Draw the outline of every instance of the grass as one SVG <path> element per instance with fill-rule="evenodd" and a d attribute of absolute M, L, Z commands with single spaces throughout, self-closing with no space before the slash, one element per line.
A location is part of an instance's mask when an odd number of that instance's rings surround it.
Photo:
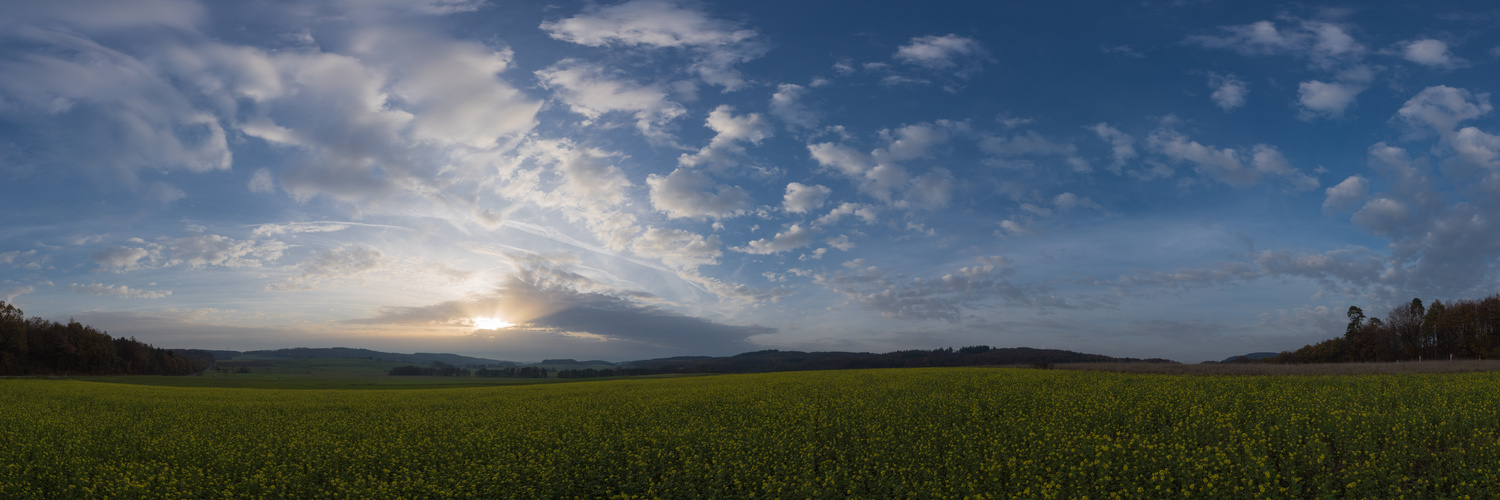
<path fill-rule="evenodd" d="M 1055 369 L 1182 375 L 1225 375 L 1246 376 L 1269 375 L 1348 375 L 1447 373 L 1458 373 L 1500 371 L 1500 360 L 1455 360 L 1451 361 L 1420 361 L 1398 362 L 1296 364 L 1240 363 L 1196 364 L 1146 363 L 1073 363 L 1052 365 Z"/>
<path fill-rule="evenodd" d="M 68 380 L 0 380 L 0 498 L 903 498 L 1485 498 L 1500 487 L 1500 373 L 1271 377 L 1201 377 L 1091 371 L 988 368 L 923 368 L 801 372 L 399 391 L 279 390 L 128 386 Z"/>

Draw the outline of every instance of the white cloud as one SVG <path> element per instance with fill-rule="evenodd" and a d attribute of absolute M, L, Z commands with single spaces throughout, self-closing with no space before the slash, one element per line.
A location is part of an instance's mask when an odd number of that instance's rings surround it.
<path fill-rule="evenodd" d="M 836 248 L 842 251 L 848 251 L 856 247 L 857 245 L 851 242 L 848 235 L 841 235 L 827 240 L 827 244 L 831 247 Z"/>
<path fill-rule="evenodd" d="M 1299 88 L 1299 104 L 1302 108 L 1299 118 L 1309 121 L 1318 117 L 1337 118 L 1343 115 L 1346 110 L 1354 101 L 1356 96 L 1364 90 L 1363 86 L 1346 83 L 1330 83 L 1315 80 L 1300 83 Z"/>
<path fill-rule="evenodd" d="M 1134 147 L 1134 140 L 1131 136 L 1112 127 L 1106 123 L 1102 122 L 1088 128 L 1094 131 L 1100 139 L 1110 144 L 1113 158 L 1112 168 L 1117 172 L 1126 162 L 1136 157 L 1137 153 Z"/>
<path fill-rule="evenodd" d="M 0 252 L 0 264 L 6 264 L 18 266 L 28 258 L 36 256 L 38 252 L 35 250 L 29 250 L 23 251 Z"/>
<path fill-rule="evenodd" d="M 382 252 L 368 245 L 358 244 L 347 244 L 339 247 L 323 251 L 299 266 L 300 273 L 267 286 L 267 290 L 282 291 L 311 290 L 325 283 L 344 280 L 384 267 L 389 262 Z"/>
<path fill-rule="evenodd" d="M 1199 174 L 1229 185 L 1242 187 L 1257 184 L 1265 176 L 1282 179 L 1290 191 L 1303 191 L 1316 188 L 1318 184 L 1317 180 L 1290 166 L 1280 151 L 1269 145 L 1259 144 L 1253 147 L 1250 156 L 1231 148 L 1218 148 L 1198 143 L 1181 134 L 1163 127 L 1153 132 L 1148 141 L 1155 151 L 1175 161 L 1192 163 Z"/>
<path fill-rule="evenodd" d="M 252 231 L 252 235 L 260 237 L 286 234 L 335 232 L 347 229 L 357 223 L 331 222 L 293 222 L 282 224 L 270 223 L 257 225 Z"/>
<path fill-rule="evenodd" d="M 1319 184 L 1316 178 L 1311 177 L 1292 167 L 1281 152 L 1272 146 L 1259 144 L 1252 149 L 1251 166 L 1262 175 L 1281 179 L 1286 182 L 1288 190 L 1296 192 L 1311 190 L 1317 188 Z"/>
<path fill-rule="evenodd" d="M 113 296 L 124 299 L 155 299 L 164 298 L 172 295 L 172 291 L 156 291 L 133 289 L 124 285 L 112 286 L 95 283 L 84 285 L 74 283 L 70 285 L 70 290 L 74 293 L 87 294 L 103 296 Z"/>
<path fill-rule="evenodd" d="M 164 245 L 165 253 L 168 257 L 164 264 L 168 266 L 185 264 L 193 268 L 216 266 L 236 268 L 243 267 L 260 267 L 262 263 L 279 259 L 287 246 L 279 241 L 256 242 L 249 240 L 238 240 L 218 235 L 202 235 L 173 240 Z"/>
<path fill-rule="evenodd" d="M 220 235 L 207 234 L 162 241 L 158 243 L 144 243 L 144 247 L 133 247 L 117 246 L 108 248 L 91 256 L 103 271 L 122 272 L 148 268 L 186 265 L 194 269 L 212 266 L 236 268 L 248 268 L 259 267 L 268 262 L 280 259 L 287 245 L 279 241 L 238 240 Z"/>
<path fill-rule="evenodd" d="M 275 191 L 275 182 L 271 173 L 268 169 L 262 168 L 256 170 L 252 176 L 247 187 L 251 192 L 262 193 L 270 193 Z"/>
<path fill-rule="evenodd" d="M 763 255 L 783 252 L 801 247 L 810 243 L 814 232 L 812 228 L 794 224 L 785 231 L 776 234 L 771 238 L 761 239 L 748 242 L 746 246 L 733 248 L 733 250 L 746 253 Z"/>
<path fill-rule="evenodd" d="M 1474 93 L 1467 90 L 1439 85 L 1426 88 L 1405 103 L 1396 114 L 1412 126 L 1426 126 L 1441 134 L 1446 135 L 1456 131 L 1459 122 L 1475 119 L 1487 114 L 1493 109 L 1487 93 Z"/>
<path fill-rule="evenodd" d="M 1436 39 L 1420 39 L 1405 43 L 1400 52 L 1401 56 L 1406 60 L 1429 67 L 1451 68 L 1463 65 L 1465 61 L 1454 56 L 1450 51 L 1447 43 Z"/>
<path fill-rule="evenodd" d="M 580 147 L 569 140 L 534 139 L 521 144 L 516 164 L 502 167 L 508 174 L 499 192 L 508 199 L 528 202 L 540 207 L 559 210 L 569 221 L 581 221 L 608 249 L 623 250 L 640 230 L 635 224 L 635 217 L 626 211 L 631 197 L 627 191 L 632 185 L 612 159 L 620 155 L 595 148 Z M 522 160 L 534 162 L 538 168 L 525 168 Z"/>
<path fill-rule="evenodd" d="M 805 185 L 800 183 L 792 182 L 787 185 L 782 207 L 789 213 L 805 213 L 814 209 L 820 208 L 831 193 L 831 189 L 820 185 Z"/>
<path fill-rule="evenodd" d="M 947 169 L 937 168 L 932 171 L 914 178 L 905 193 L 905 202 L 910 205 L 928 209 L 939 209 L 947 206 L 951 201 L 955 178 Z"/>
<path fill-rule="evenodd" d="M 1454 149 L 1455 156 L 1445 161 L 1445 165 L 1458 165 L 1485 168 L 1493 171 L 1500 168 L 1500 135 L 1490 134 L 1473 127 L 1464 127 L 1450 137 L 1446 142 Z"/>
<path fill-rule="evenodd" d="M 686 230 L 657 228 L 647 228 L 632 244 L 632 251 L 641 256 L 660 259 L 669 266 L 679 269 L 686 269 L 704 265 L 718 264 L 718 258 L 722 255 L 720 238 L 716 235 L 704 236 Z"/>
<path fill-rule="evenodd" d="M 16 297 L 17 297 L 35 292 L 35 287 L 28 285 L 17 286 L 0 289 L 0 295 L 4 296 L 6 302 L 14 303 Z"/>
<path fill-rule="evenodd" d="M 91 256 L 92 260 L 99 264 L 101 270 L 120 272 L 134 270 L 142 268 L 142 261 L 149 256 L 150 252 L 143 248 L 136 248 L 117 246 L 106 249 Z"/>
<path fill-rule="evenodd" d="M 744 78 L 733 66 L 759 57 L 766 51 L 754 30 L 742 29 L 729 22 L 711 18 L 701 10 L 664 0 L 634 0 L 611 6 L 592 6 L 575 16 L 557 21 L 542 23 L 540 27 L 555 39 L 588 46 L 631 46 L 686 49 L 694 53 L 692 69 L 706 82 L 732 91 L 746 86 Z"/>
<path fill-rule="evenodd" d="M 721 105 L 711 111 L 706 121 L 706 126 L 717 133 L 710 143 L 695 154 L 682 154 L 679 159 L 679 164 L 686 167 L 695 167 L 705 165 L 718 170 L 739 164 L 735 157 L 744 153 L 745 149 L 740 143 L 758 144 L 773 134 L 773 128 L 768 119 L 758 113 L 736 116 L 732 113 L 733 107 L 726 105 Z"/>
<path fill-rule="evenodd" d="M 1070 192 L 1064 192 L 1053 198 L 1053 205 L 1061 212 L 1065 212 L 1070 211 L 1075 208 L 1090 208 L 1103 211 L 1103 207 L 1088 197 L 1084 196 L 1079 196 Z"/>
<path fill-rule="evenodd" d="M 1302 20 L 1280 28 L 1273 21 L 1259 21 L 1252 24 L 1220 27 L 1220 35 L 1200 35 L 1187 37 L 1187 42 L 1201 45 L 1205 47 L 1231 49 L 1246 55 L 1288 54 L 1309 60 L 1314 66 L 1326 69 L 1358 60 L 1366 50 L 1340 25 L 1327 22 Z"/>
<path fill-rule="evenodd" d="M 1225 75 L 1211 74 L 1210 79 L 1210 87 L 1214 89 L 1210 97 L 1222 109 L 1227 112 L 1231 111 L 1244 105 L 1249 91 L 1248 84 L 1233 75 Z"/>
<path fill-rule="evenodd" d="M 772 96 L 770 103 L 770 114 L 786 123 L 789 129 L 811 129 L 816 128 L 819 122 L 819 116 L 800 101 L 808 93 L 805 87 L 793 84 L 781 84 Z"/>
<path fill-rule="evenodd" d="M 1325 213 L 1330 213 L 1334 211 L 1347 211 L 1364 202 L 1369 194 L 1368 181 L 1360 176 L 1351 176 L 1338 184 L 1325 190 L 1326 198 L 1322 206 Z"/>
<path fill-rule="evenodd" d="M 750 207 L 752 200 L 749 193 L 745 190 L 736 186 L 717 185 L 704 173 L 690 169 L 678 168 L 666 176 L 648 175 L 647 183 L 650 187 L 650 197 L 652 204 L 657 210 L 667 213 L 670 218 L 723 218 L 736 216 L 741 214 Z"/>
<path fill-rule="evenodd" d="M 912 38 L 907 44 L 899 47 L 893 58 L 901 62 L 933 70 L 948 70 L 957 69 L 957 75 L 966 76 L 978 72 L 983 61 L 987 56 L 987 51 L 977 40 L 952 34 L 942 36 L 932 35 Z"/>
<path fill-rule="evenodd" d="M 946 143 L 950 135 L 947 128 L 953 124 L 944 122 L 939 125 L 925 123 L 905 126 L 892 130 L 887 129 L 879 131 L 881 136 L 887 144 L 884 148 L 878 149 L 871 154 L 880 162 L 899 161 L 930 156 L 931 149 L 938 145 Z"/>
<path fill-rule="evenodd" d="M 859 191 L 886 202 L 892 201 L 892 191 L 901 186 L 909 179 L 905 169 L 899 165 L 886 163 L 877 163 L 872 155 L 862 153 L 846 146 L 833 143 L 808 144 L 810 155 L 821 165 L 857 182 Z"/>
<path fill-rule="evenodd" d="M 1015 160 L 1026 157 L 1047 156 L 1058 157 L 1075 172 L 1087 172 L 1093 169 L 1087 160 L 1078 155 L 1076 146 L 1070 143 L 1056 142 L 1041 135 L 1033 130 L 1008 136 L 987 136 L 980 140 L 979 146 L 982 151 L 1001 158 L 1002 164 L 1014 167 L 1029 167 L 1033 165 L 1029 160 Z M 1127 150 L 1133 151 L 1133 147 L 1128 145 L 1128 135 L 1111 135 L 1111 142 L 1116 148 L 1116 154 L 1120 154 Z M 1114 130 L 1106 125 L 1106 133 Z M 1096 133 L 1100 132 L 1096 125 Z"/>
<path fill-rule="evenodd" d="M 0 29 L 11 42 L 34 46 L 37 50 L 0 55 L 0 101 L 5 102 L 4 113 L 17 124 L 28 147 L 46 153 L 37 157 L 60 168 L 91 168 L 133 185 L 139 171 L 178 169 L 199 172 L 228 169 L 233 161 L 223 124 L 211 111 L 201 107 L 192 93 L 176 88 L 171 79 L 147 62 L 103 45 L 71 30 L 45 30 L 30 26 L 8 26 Z M 112 6 L 82 7 L 76 5 L 51 11 L 42 7 L 22 10 L 57 16 L 97 27 L 138 27 L 137 22 L 146 23 L 139 12 L 124 14 L 114 24 L 99 17 L 100 12 L 120 12 Z M 145 11 L 157 11 L 175 2 L 153 2 L 138 6 Z M 190 7 L 189 11 L 202 13 L 200 7 Z M 181 18 L 168 14 L 163 19 Z"/>
<path fill-rule="evenodd" d="M 406 103 L 405 109 L 414 114 L 410 132 L 415 139 L 444 145 L 457 144 L 483 149 L 494 147 L 500 138 L 525 133 L 533 127 L 542 103 L 529 97 L 496 76 L 511 66 L 513 54 L 510 49 L 493 50 L 477 43 L 443 40 L 417 32 L 381 28 L 367 30 L 356 37 L 355 48 L 366 60 L 376 60 L 389 71 L 400 75 L 391 90 Z"/>
<path fill-rule="evenodd" d="M 979 264 L 963 267 L 937 278 L 910 277 L 874 266 L 865 266 L 862 261 L 851 261 L 844 265 L 852 270 L 814 275 L 814 282 L 843 295 L 851 302 L 888 318 L 915 320 L 936 319 L 955 323 L 961 320 L 967 310 L 989 301 L 1049 307 L 1068 307 L 1067 303 L 1054 297 L 1039 295 L 1040 291 L 1012 284 L 1006 277 L 1005 269 L 997 269 L 996 264 L 1004 265 L 1004 258 L 993 257 L 976 259 Z"/>
<path fill-rule="evenodd" d="M 836 223 L 846 216 L 852 215 L 858 217 L 866 224 L 874 224 L 878 218 L 878 209 L 873 206 L 845 202 L 818 219 L 814 224 L 820 226 L 832 224 Z"/>
<path fill-rule="evenodd" d="M 566 59 L 535 73 L 541 84 L 568 105 L 572 111 L 593 120 L 607 113 L 618 111 L 634 113 L 637 129 L 649 137 L 662 137 L 660 127 L 686 113 L 682 106 L 668 99 L 665 90 L 656 85 L 640 85 L 608 75 L 602 66 L 575 59 Z"/>

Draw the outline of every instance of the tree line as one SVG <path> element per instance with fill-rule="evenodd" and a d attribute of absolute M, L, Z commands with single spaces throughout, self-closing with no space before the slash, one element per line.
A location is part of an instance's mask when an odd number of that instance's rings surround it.
<path fill-rule="evenodd" d="M 582 369 L 566 369 L 557 371 L 557 378 L 563 379 L 592 378 L 624 376 L 630 376 L 649 375 L 659 373 L 655 370 L 644 368 L 609 368 L 603 369 L 586 368 Z"/>
<path fill-rule="evenodd" d="M 387 373 L 393 376 L 439 376 L 462 377 L 472 376 L 492 378 L 548 378 L 549 371 L 545 368 L 532 366 L 493 368 L 480 367 L 474 370 L 437 361 L 428 366 L 412 365 L 393 367 Z"/>
<path fill-rule="evenodd" d="M 35 317 L 27 319 L 20 309 L 0 300 L 0 375 L 50 374 L 55 375 L 187 375 L 204 371 L 213 361 L 213 357 L 204 353 L 182 352 L 158 348 L 131 338 L 114 338 L 106 333 L 70 319 L 66 324 Z"/>
<path fill-rule="evenodd" d="M 425 366 L 411 365 L 394 367 L 389 370 L 388 374 L 394 376 L 433 376 L 466 377 L 471 375 L 471 370 L 445 363 L 434 361 L 431 366 Z"/>
<path fill-rule="evenodd" d="M 1436 301 L 1426 308 L 1420 298 L 1393 308 L 1384 319 L 1366 316 L 1363 310 L 1352 305 L 1346 313 L 1348 321 L 1344 335 L 1306 346 L 1294 352 L 1285 352 L 1267 361 L 1278 363 L 1313 363 L 1423 360 L 1442 359 L 1500 359 L 1500 293 L 1480 300 L 1459 300 L 1448 303 Z"/>

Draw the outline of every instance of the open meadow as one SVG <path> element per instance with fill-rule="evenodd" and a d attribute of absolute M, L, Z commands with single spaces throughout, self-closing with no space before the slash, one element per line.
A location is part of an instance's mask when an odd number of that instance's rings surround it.
<path fill-rule="evenodd" d="M 1278 377 L 1204 377 L 1088 371 L 987 368 L 935 368 L 804 372 L 387 391 L 146 386 L 50 379 L 0 379 L 0 498 L 697 498 L 730 497 L 815 498 L 1394 498 L 1482 498 L 1500 485 L 1500 373 Z"/>

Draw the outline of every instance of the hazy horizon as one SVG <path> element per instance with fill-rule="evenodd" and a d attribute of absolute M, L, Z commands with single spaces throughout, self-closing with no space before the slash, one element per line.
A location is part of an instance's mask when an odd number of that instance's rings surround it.
<path fill-rule="evenodd" d="M 1500 52 L 1500 9 L 1478 11 L 1470 2 L 1287 3 L 1137 2 L 972 3 L 374 0 L 232 2 L 78 1 L 10 2 L 0 7 L 0 203 L 0 298 L 35 316 L 78 321 L 159 346 L 241 350 L 344 346 L 397 352 L 444 352 L 496 359 L 639 359 L 776 349 L 880 352 L 985 344 L 1195 362 L 1260 351 L 1283 351 L 1342 334 L 1349 305 L 1376 317 L 1414 297 L 1447 301 L 1495 294 L 1500 242 L 1500 127 L 1491 99 Z"/>

